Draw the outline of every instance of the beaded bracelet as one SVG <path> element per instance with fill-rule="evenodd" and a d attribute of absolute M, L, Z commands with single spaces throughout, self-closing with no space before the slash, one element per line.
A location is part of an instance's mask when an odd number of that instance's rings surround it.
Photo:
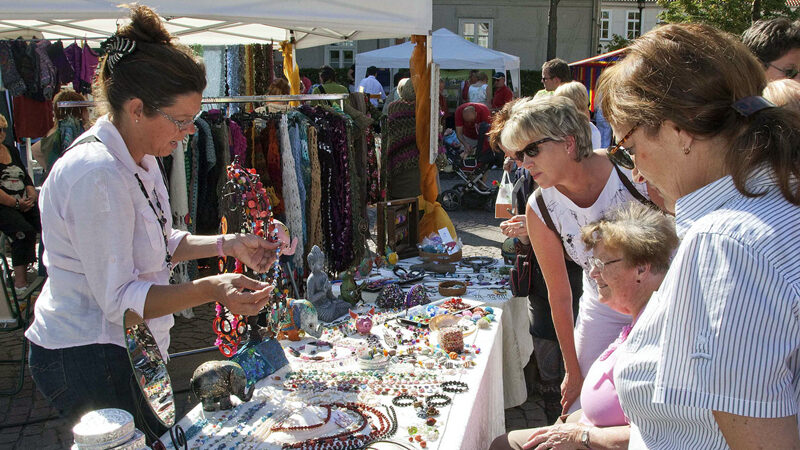
<path fill-rule="evenodd" d="M 440 386 L 443 391 L 453 393 L 462 393 L 468 391 L 468 384 L 464 382 L 458 381 L 446 381 L 442 382 Z"/>
<path fill-rule="evenodd" d="M 394 406 L 400 407 L 404 407 L 411 406 L 417 400 L 414 396 L 406 394 L 400 394 L 393 398 L 392 402 Z"/>
<path fill-rule="evenodd" d="M 437 407 L 443 407 L 448 405 L 452 402 L 451 398 L 443 394 L 434 394 L 426 397 L 426 401 L 427 405 Z"/>

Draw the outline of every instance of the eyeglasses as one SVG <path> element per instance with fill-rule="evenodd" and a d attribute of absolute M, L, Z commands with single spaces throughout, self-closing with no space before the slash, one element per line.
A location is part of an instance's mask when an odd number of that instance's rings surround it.
<path fill-rule="evenodd" d="M 607 153 L 612 162 L 627 169 L 632 170 L 635 166 L 631 156 L 634 154 L 622 145 L 624 144 L 639 126 L 638 122 L 615 146 L 611 147 L 607 150 Z"/>
<path fill-rule="evenodd" d="M 170 115 L 155 106 L 153 109 L 177 126 L 179 133 L 187 129 L 194 124 L 194 122 L 199 115 L 199 113 L 191 119 L 184 121 L 179 121 L 175 119 Z"/>
<path fill-rule="evenodd" d="M 624 260 L 621 258 L 609 261 L 603 261 L 595 257 L 590 257 L 588 260 L 590 267 L 595 268 L 602 273 L 606 265 L 612 264 Z"/>
<path fill-rule="evenodd" d="M 784 74 L 784 76 L 788 79 L 794 79 L 800 72 L 797 68 L 793 68 L 785 69 L 778 67 L 770 63 L 767 65 L 779 71 Z"/>
<path fill-rule="evenodd" d="M 553 141 L 557 141 L 555 138 L 547 137 L 534 142 L 529 144 L 521 150 L 515 152 L 515 158 L 522 163 L 526 155 L 532 158 L 537 156 L 540 152 L 539 145 L 544 143 Z"/>

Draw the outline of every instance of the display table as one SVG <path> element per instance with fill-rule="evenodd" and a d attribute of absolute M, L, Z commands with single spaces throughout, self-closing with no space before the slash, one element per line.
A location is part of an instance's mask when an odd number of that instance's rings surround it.
<path fill-rule="evenodd" d="M 495 437 L 505 432 L 502 377 L 504 311 L 495 308 L 493 322 L 486 329 L 477 329 L 464 337 L 465 348 L 480 349 L 464 360 L 459 358 L 448 368 L 428 368 L 406 362 L 391 364 L 384 370 L 362 370 L 357 357 L 350 358 L 347 351 L 340 351 L 337 356 L 318 361 L 299 358 L 287 349 L 307 348 L 314 339 L 305 338 L 297 342 L 281 341 L 291 364 L 257 383 L 253 398 L 243 404 L 235 397 L 231 397 L 236 407 L 228 411 L 204 412 L 199 404 L 177 423 L 186 433 L 189 448 L 280 448 L 288 442 L 334 434 L 338 428 L 333 419 L 323 420 L 324 408 L 312 408 L 311 405 L 359 402 L 373 407 L 391 405 L 397 394 L 376 391 L 402 388 L 407 385 L 414 391 L 416 381 L 435 378 L 436 382 L 420 398 L 442 393 L 453 402 L 440 408 L 435 417 L 438 439 L 426 441 L 426 448 L 451 449 L 455 448 L 478 449 L 487 448 Z M 425 428 L 425 419 L 418 417 L 413 406 L 393 406 L 397 419 L 397 432 L 389 440 L 401 443 L 410 448 L 423 448 L 417 441 L 409 443 L 409 427 Z M 311 429 L 263 433 L 268 427 L 261 424 L 282 426 L 284 420 L 294 420 L 299 418 L 304 425 L 314 425 Z M 447 381 L 465 382 L 468 390 L 462 393 L 445 392 L 438 384 Z M 359 341 L 366 343 L 367 337 L 356 334 L 343 337 L 338 342 L 347 348 L 359 345 Z M 369 380 L 361 384 L 357 393 L 337 382 L 352 378 Z M 297 371 L 318 373 L 315 383 L 298 382 Z M 383 335 L 386 325 L 373 326 L 370 339 L 374 341 Z M 398 448 L 390 443 L 377 443 L 376 448 Z M 166 433 L 160 440 L 171 447 L 170 435 Z M 464 368 L 464 361 L 475 363 L 469 368 Z M 436 333 L 428 337 L 435 343 Z M 314 416 L 315 410 L 321 410 L 320 415 Z M 406 328 L 393 326 L 404 332 Z M 372 383 L 376 378 L 383 381 Z"/>
<path fill-rule="evenodd" d="M 506 319 L 502 323 L 503 333 L 502 370 L 504 408 L 511 408 L 523 404 L 527 399 L 527 388 L 523 371 L 533 352 L 533 342 L 530 332 L 530 317 L 527 297 L 511 297 L 511 290 L 496 284 L 480 285 L 472 268 L 458 265 L 454 276 L 438 277 L 430 273 L 420 282 L 429 288 L 429 294 L 432 301 L 443 298 L 435 289 L 440 282 L 447 280 L 464 280 L 469 276 L 472 282 L 463 297 L 480 301 L 504 311 Z M 398 266 L 408 269 L 413 265 L 423 263 L 419 257 L 401 260 Z M 388 277 L 393 276 L 392 270 L 380 269 L 381 276 Z M 490 268 L 500 268 L 502 261 L 496 259 Z"/>

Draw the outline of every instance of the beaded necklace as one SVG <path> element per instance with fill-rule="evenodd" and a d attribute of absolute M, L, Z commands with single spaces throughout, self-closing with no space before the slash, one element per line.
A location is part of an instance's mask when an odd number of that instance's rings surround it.
<path fill-rule="evenodd" d="M 151 209 L 154 213 L 160 226 L 165 246 L 165 261 L 169 270 L 170 278 L 169 280 L 170 284 L 175 284 L 175 280 L 173 274 L 172 256 L 169 252 L 168 243 L 168 236 L 166 230 L 167 220 L 154 186 L 152 194 L 155 199 L 155 207 L 141 179 L 138 174 L 134 174 L 141 190 Z"/>

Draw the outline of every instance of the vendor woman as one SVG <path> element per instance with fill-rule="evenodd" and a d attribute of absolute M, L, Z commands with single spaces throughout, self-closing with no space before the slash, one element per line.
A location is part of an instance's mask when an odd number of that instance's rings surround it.
<path fill-rule="evenodd" d="M 131 23 L 122 27 L 103 46 L 107 53 L 101 61 L 95 87 L 95 98 L 108 106 L 109 111 L 75 142 L 74 147 L 56 162 L 42 189 L 40 201 L 45 248 L 44 261 L 50 275 L 35 306 L 35 319 L 25 334 L 31 343 L 30 370 L 38 389 L 59 412 L 74 423 L 87 411 L 110 407 L 122 408 L 135 415 L 137 427 L 153 438 L 162 431 L 146 406 L 134 379 L 124 343 L 123 315 L 130 308 L 146 320 L 163 354 L 167 353 L 174 312 L 213 301 L 221 302 L 234 314 L 255 315 L 266 304 L 272 288 L 240 274 L 225 274 L 176 285 L 170 283 L 172 265 L 186 260 L 224 255 L 235 257 L 258 272 L 264 272 L 274 260 L 276 246 L 254 235 L 193 236 L 173 229 L 167 191 L 156 158 L 169 155 L 186 136 L 196 131 L 192 120 L 200 110 L 202 93 L 206 85 L 204 65 L 193 57 L 190 48 L 174 44 L 155 13 L 145 6 L 132 6 Z"/>

